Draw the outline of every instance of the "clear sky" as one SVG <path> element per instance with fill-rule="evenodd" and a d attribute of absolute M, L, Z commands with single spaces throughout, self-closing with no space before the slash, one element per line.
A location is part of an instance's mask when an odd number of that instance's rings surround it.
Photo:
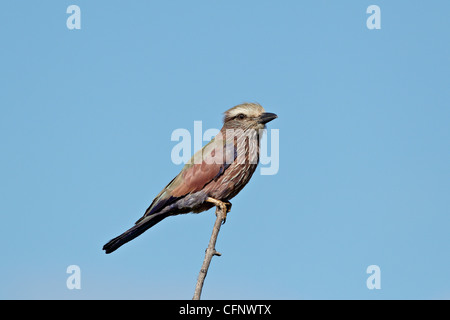
<path fill-rule="evenodd" d="M 7 1 L 3 1 L 0 13 L 0 215 L 0 299 L 191 299 L 215 218 L 214 211 L 170 217 L 109 256 L 101 250 L 104 243 L 132 226 L 159 192 L 183 167 L 171 162 L 172 132 L 182 127 L 193 133 L 194 121 L 202 121 L 203 129 L 220 128 L 224 110 L 245 101 L 257 102 L 280 117 L 267 126 L 279 130 L 279 169 L 276 175 L 261 175 L 259 169 L 244 190 L 232 200 L 233 208 L 219 236 L 216 248 L 223 256 L 213 258 L 201 298 L 210 299 L 450 299 L 450 125 L 450 1 L 105 1 Z M 74 4 L 81 8 L 81 30 L 68 30 L 66 7 Z M 366 28 L 367 6 L 374 4 L 381 8 L 381 30 Z M 67 266 L 78 265 L 81 271 L 81 290 L 66 288 Z M 376 264 L 381 269 L 381 289 L 368 290 L 366 268 Z"/>

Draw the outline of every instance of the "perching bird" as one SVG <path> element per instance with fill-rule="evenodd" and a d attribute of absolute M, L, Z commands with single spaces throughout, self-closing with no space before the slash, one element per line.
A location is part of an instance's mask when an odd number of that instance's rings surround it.
<path fill-rule="evenodd" d="M 244 103 L 227 110 L 224 114 L 224 123 L 222 129 L 211 141 L 195 154 L 176 177 L 157 195 L 150 206 L 132 228 L 105 244 L 103 248 L 107 254 L 114 251 L 124 244 L 130 241 L 167 217 L 190 212 L 198 213 L 212 208 L 218 200 L 226 204 L 229 212 L 230 205 L 229 200 L 236 196 L 249 181 L 253 174 L 259 161 L 259 145 L 262 132 L 260 130 L 265 128 L 265 124 L 278 117 L 273 113 L 266 113 L 262 106 L 256 103 Z"/>

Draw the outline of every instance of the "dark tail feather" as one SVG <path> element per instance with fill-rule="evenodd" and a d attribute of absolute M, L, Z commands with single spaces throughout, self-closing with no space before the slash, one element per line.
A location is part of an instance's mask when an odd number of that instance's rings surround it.
<path fill-rule="evenodd" d="M 111 240 L 103 246 L 103 250 L 105 250 L 105 253 L 108 254 L 114 251 L 124 244 L 132 240 L 137 237 L 150 228 L 168 216 L 168 214 L 154 214 L 139 220 L 137 224 L 123 233 L 117 237 Z"/>

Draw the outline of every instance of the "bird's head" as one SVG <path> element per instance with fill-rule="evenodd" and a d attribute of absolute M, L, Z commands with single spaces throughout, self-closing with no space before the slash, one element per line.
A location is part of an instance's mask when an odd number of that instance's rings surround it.
<path fill-rule="evenodd" d="M 232 108 L 228 110 L 224 113 L 224 128 L 229 129 L 243 129 L 244 131 L 248 129 L 252 129 L 257 130 L 265 128 L 265 124 L 277 118 L 277 114 L 265 112 L 264 108 L 257 103 L 243 103 Z"/>

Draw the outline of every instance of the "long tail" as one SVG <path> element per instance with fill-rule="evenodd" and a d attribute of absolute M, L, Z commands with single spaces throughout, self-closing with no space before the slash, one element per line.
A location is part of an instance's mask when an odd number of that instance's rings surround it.
<path fill-rule="evenodd" d="M 103 250 L 105 250 L 105 253 L 108 254 L 116 250 L 121 246 L 137 237 L 150 228 L 170 215 L 168 214 L 157 214 L 150 215 L 137 221 L 136 225 L 126 231 L 117 237 L 111 240 L 103 246 Z"/>

